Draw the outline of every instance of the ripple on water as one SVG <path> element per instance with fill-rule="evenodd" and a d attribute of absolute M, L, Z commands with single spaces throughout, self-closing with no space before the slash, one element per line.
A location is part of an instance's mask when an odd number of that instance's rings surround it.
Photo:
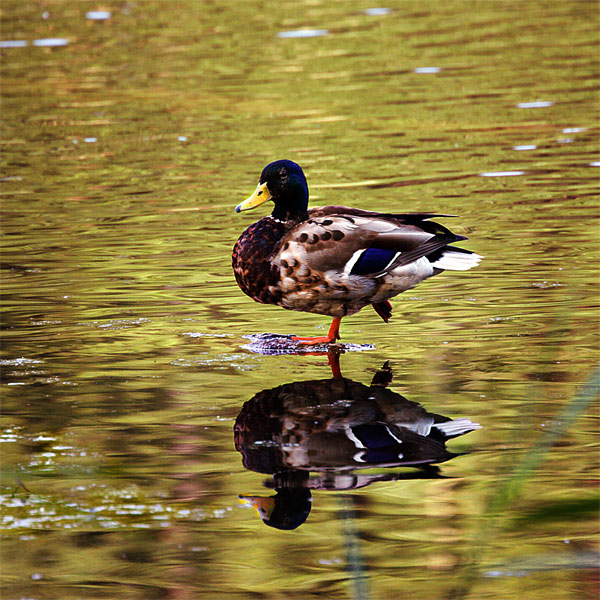
<path fill-rule="evenodd" d="M 180 367 L 191 367 L 196 368 L 201 367 L 205 367 L 211 370 L 223 370 L 234 369 L 242 371 L 252 370 L 253 366 L 247 363 L 248 355 L 246 354 L 237 353 L 233 354 L 217 355 L 217 356 L 205 354 L 200 357 L 190 357 L 174 359 L 170 364 Z"/>
<path fill-rule="evenodd" d="M 302 29 L 300 30 L 294 30 L 284 31 L 278 32 L 277 37 L 282 39 L 297 38 L 309 38 L 316 37 L 325 36 L 329 34 L 329 29 Z"/>
<path fill-rule="evenodd" d="M 59 47 L 68 45 L 69 41 L 65 38 L 45 38 L 43 39 L 37 39 L 33 41 L 33 45 L 39 47 Z"/>
<path fill-rule="evenodd" d="M 344 352 L 352 352 L 372 350 L 374 346 L 368 344 L 364 345 L 343 343 L 333 344 L 327 344 L 307 345 L 295 340 L 293 335 L 266 333 L 260 334 L 252 334 L 242 336 L 246 339 L 250 340 L 250 343 L 244 346 L 245 349 L 256 354 L 269 355 L 288 355 L 322 353 L 327 353 L 333 346 Z"/>
<path fill-rule="evenodd" d="M 38 47 L 59 47 L 68 45 L 69 43 L 68 39 L 64 38 L 42 38 L 33 40 L 32 45 Z M 20 48 L 28 46 L 28 40 L 5 40 L 0 42 L 0 48 Z"/>
<path fill-rule="evenodd" d="M 101 329 L 120 330 L 127 329 L 150 322 L 150 319 L 142 317 L 127 319 L 113 319 L 105 321 L 93 321 L 82 323 L 80 324 L 90 327 Z"/>
<path fill-rule="evenodd" d="M 178 521 L 202 521 L 212 518 L 222 518 L 233 509 L 229 506 L 222 509 L 220 515 L 208 512 L 199 507 L 185 508 L 151 501 L 137 490 L 106 490 L 100 505 L 91 505 L 84 501 L 65 501 L 57 499 L 50 500 L 44 497 L 33 494 L 28 495 L 26 504 L 20 496 L 0 495 L 0 500 L 5 510 L 0 520 L 0 525 L 6 530 L 45 530 L 82 528 L 92 524 L 102 529 L 147 528 L 154 526 L 169 526 Z M 22 514 L 25 507 L 28 515 Z M 121 500 L 133 500 L 128 503 Z"/>
<path fill-rule="evenodd" d="M 368 8 L 363 11 L 365 15 L 372 16 L 383 16 L 391 13 L 392 12 L 390 8 L 382 7 L 375 7 L 371 8 Z"/>
<path fill-rule="evenodd" d="M 11 359 L 6 359 L 0 360 L 0 366 L 25 366 L 35 364 L 41 364 L 43 361 L 35 359 L 30 359 L 23 357 Z"/>
<path fill-rule="evenodd" d="M 517 104 L 517 108 L 539 108 L 550 107 L 555 103 L 552 101 L 533 101 L 531 102 L 521 102 Z"/>
<path fill-rule="evenodd" d="M 438 73 L 442 70 L 441 69 L 440 67 L 418 67 L 414 69 L 414 73 L 423 74 L 433 74 Z"/>
<path fill-rule="evenodd" d="M 90 20 L 106 20 L 110 19 L 112 15 L 110 11 L 96 10 L 94 11 L 88 11 L 86 14 L 86 18 Z"/>
<path fill-rule="evenodd" d="M 233 334 L 221 333 L 216 334 L 216 333 L 191 332 L 190 332 L 184 332 L 180 335 L 187 337 L 194 338 L 222 338 L 233 337 Z"/>
<path fill-rule="evenodd" d="M 0 41 L 0 48 L 11 48 L 26 47 L 29 43 L 25 40 L 3 40 L 5 41 Z"/>
<path fill-rule="evenodd" d="M 508 171 L 488 172 L 484 172 L 479 174 L 480 176 L 485 177 L 500 177 L 521 176 L 526 172 L 522 171 L 514 170 L 516 171 Z"/>

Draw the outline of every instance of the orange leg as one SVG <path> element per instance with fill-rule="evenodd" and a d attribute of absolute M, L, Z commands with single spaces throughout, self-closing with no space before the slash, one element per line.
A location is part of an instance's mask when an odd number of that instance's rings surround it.
<path fill-rule="evenodd" d="M 307 345 L 326 344 L 335 342 L 338 339 L 340 339 L 340 330 L 341 317 L 335 317 L 333 320 L 328 332 L 327 336 L 315 337 L 301 337 L 295 336 L 291 339 Z"/>

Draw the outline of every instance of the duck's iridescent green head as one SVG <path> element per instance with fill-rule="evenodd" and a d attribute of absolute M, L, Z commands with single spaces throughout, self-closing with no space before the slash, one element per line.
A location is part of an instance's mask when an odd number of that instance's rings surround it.
<path fill-rule="evenodd" d="M 254 193 L 235 208 L 236 212 L 252 209 L 269 200 L 273 201 L 275 205 L 272 214 L 273 218 L 283 221 L 301 221 L 307 219 L 308 195 L 308 188 L 305 176 L 300 166 L 292 161 L 288 160 L 278 160 L 267 165 L 262 171 L 258 185 Z"/>

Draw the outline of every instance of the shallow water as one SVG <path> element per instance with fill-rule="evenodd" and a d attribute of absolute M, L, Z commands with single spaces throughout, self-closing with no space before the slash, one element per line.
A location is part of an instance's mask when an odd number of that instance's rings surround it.
<path fill-rule="evenodd" d="M 6 598 L 470 598 L 596 598 L 598 581 L 597 492 L 598 144 L 598 6 L 589 2 L 465 3 L 454 1 L 389 3 L 383 11 L 361 2 L 256 3 L 252 2 L 102 3 L 103 18 L 86 14 L 99 7 L 73 2 L 41 4 L 6 0 L 2 4 L 2 291 L 2 579 Z M 288 532 L 265 526 L 238 495 L 273 495 L 271 476 L 244 468 L 232 431 L 244 403 L 287 384 L 301 391 L 333 377 L 326 355 L 264 355 L 248 350 L 246 335 L 267 332 L 308 335 L 327 331 L 328 319 L 255 304 L 237 289 L 230 267 L 231 249 L 240 232 L 265 211 L 235 214 L 232 208 L 252 191 L 265 163 L 286 156 L 305 167 L 313 204 L 346 204 L 375 210 L 422 211 L 461 215 L 442 222 L 470 240 L 463 245 L 486 257 L 477 270 L 443 274 L 395 299 L 393 323 L 386 325 L 369 309 L 342 321 L 343 342 L 375 347 L 339 356 L 341 374 L 362 390 L 388 360 L 394 379 L 386 388 L 434 414 L 469 419 L 483 427 L 446 443 L 454 457 L 432 470 L 397 464 L 343 472 L 334 490 L 313 485 L 311 512 L 301 526 Z"/>

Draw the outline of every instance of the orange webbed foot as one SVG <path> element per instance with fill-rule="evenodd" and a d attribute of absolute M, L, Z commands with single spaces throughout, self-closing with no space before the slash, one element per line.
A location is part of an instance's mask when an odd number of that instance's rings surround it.
<path fill-rule="evenodd" d="M 311 345 L 328 344 L 333 343 L 337 340 L 334 338 L 330 338 L 329 336 L 313 337 L 303 337 L 293 336 L 291 339 L 302 344 L 307 345 Z"/>
<path fill-rule="evenodd" d="M 300 343 L 308 345 L 327 344 L 334 343 L 338 339 L 340 339 L 340 333 L 339 331 L 341 319 L 336 317 L 333 320 L 328 332 L 327 336 L 305 337 L 293 336 L 291 339 Z"/>

